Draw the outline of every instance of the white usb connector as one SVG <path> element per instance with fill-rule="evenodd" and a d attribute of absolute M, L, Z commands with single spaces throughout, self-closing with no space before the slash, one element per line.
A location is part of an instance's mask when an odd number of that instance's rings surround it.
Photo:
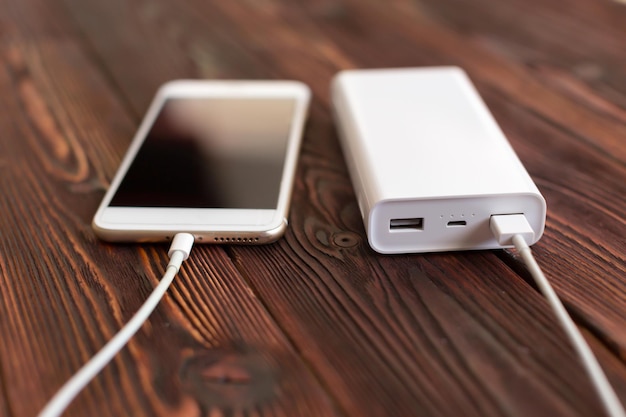
<path fill-rule="evenodd" d="M 490 226 L 491 230 L 499 244 L 503 246 L 509 246 L 514 245 L 513 238 L 516 235 L 521 236 L 528 245 L 532 244 L 535 240 L 535 234 L 531 226 L 523 214 L 510 214 L 506 215 L 493 215 L 490 219 Z"/>

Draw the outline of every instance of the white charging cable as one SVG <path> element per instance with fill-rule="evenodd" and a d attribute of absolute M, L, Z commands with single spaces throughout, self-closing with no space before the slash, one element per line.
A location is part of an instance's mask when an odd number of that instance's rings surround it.
<path fill-rule="evenodd" d="M 77 372 L 70 378 L 50 400 L 38 415 L 38 417 L 55 417 L 61 415 L 67 407 L 76 396 L 111 360 L 127 343 L 148 318 L 160 301 L 178 272 L 183 261 L 187 259 L 194 242 L 194 237 L 187 233 L 180 233 L 175 235 L 168 253 L 170 260 L 162 279 L 141 307 L 124 327 L 96 354 Z"/>
<path fill-rule="evenodd" d="M 527 242 L 534 240 L 534 232 L 524 215 L 518 214 L 511 215 L 495 215 L 491 217 L 490 226 L 495 237 L 501 245 L 514 245 L 520 254 L 541 292 L 545 296 L 558 320 L 576 351 L 599 396 L 606 411 L 610 417 L 626 417 L 626 412 L 589 346 L 566 310 L 536 261 L 529 247 Z"/>

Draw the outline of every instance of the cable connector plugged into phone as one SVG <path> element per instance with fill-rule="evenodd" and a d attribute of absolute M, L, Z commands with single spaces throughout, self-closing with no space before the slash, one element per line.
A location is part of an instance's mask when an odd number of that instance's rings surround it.
<path fill-rule="evenodd" d="M 168 264 L 167 268 L 174 267 L 177 274 L 183 261 L 188 259 L 190 253 L 194 243 L 194 236 L 188 233 L 179 233 L 174 236 L 168 252 L 168 256 L 170 257 L 170 261 Z"/>
<path fill-rule="evenodd" d="M 38 417 L 55 417 L 61 415 L 67 407 L 76 396 L 112 359 L 128 342 L 132 337 L 142 326 L 156 307 L 169 287 L 184 261 L 189 257 L 194 241 L 194 236 L 188 233 L 177 233 L 172 241 L 168 254 L 170 259 L 162 279 L 141 307 L 129 321 L 112 339 L 66 382 L 38 415 Z"/>

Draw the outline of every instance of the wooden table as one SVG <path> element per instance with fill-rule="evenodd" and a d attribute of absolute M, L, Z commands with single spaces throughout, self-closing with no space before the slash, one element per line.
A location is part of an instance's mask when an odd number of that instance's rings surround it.
<path fill-rule="evenodd" d="M 514 251 L 493 251 L 382 256 L 369 249 L 329 108 L 329 80 L 338 70 L 349 68 L 457 65 L 466 69 L 548 202 L 547 232 L 534 249 L 539 261 L 594 351 L 623 402 L 626 398 L 626 4 L 608 0 L 415 0 L 180 0 L 3 0 L 0 11 L 0 416 L 34 416 L 58 388 L 132 316 L 159 280 L 166 263 L 167 245 L 115 245 L 98 242 L 90 227 L 91 218 L 158 85 L 175 78 L 299 79 L 312 87 L 314 99 L 300 157 L 288 233 L 277 243 L 261 247 L 198 245 L 160 306 L 132 341 L 68 408 L 67 416 L 598 416 L 604 411 L 576 356 Z"/>

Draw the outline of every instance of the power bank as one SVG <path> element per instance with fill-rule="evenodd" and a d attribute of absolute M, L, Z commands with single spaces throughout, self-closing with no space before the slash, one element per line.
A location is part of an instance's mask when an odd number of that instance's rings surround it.
<path fill-rule="evenodd" d="M 355 191 L 370 246 L 379 253 L 408 253 L 502 248 L 489 229 L 491 215 L 524 214 L 534 231 L 534 243 L 542 236 L 547 204 L 464 71 L 456 67 L 427 67 L 422 68 L 355 70 L 342 71 L 333 79 L 331 87 L 332 107 L 343 151 Z"/>

